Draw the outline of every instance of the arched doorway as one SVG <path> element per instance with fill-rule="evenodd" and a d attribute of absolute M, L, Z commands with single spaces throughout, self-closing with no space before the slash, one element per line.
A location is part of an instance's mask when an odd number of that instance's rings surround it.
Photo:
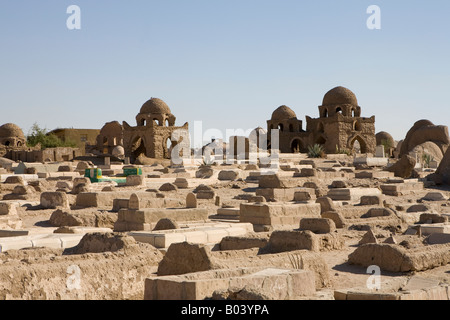
<path fill-rule="evenodd" d="M 291 152 L 294 153 L 300 153 L 302 148 L 302 144 L 300 140 L 301 139 L 295 138 L 291 143 Z"/>
<path fill-rule="evenodd" d="M 359 136 L 356 136 L 350 141 L 349 148 L 357 153 L 367 153 L 367 146 L 365 140 L 358 135 Z"/>

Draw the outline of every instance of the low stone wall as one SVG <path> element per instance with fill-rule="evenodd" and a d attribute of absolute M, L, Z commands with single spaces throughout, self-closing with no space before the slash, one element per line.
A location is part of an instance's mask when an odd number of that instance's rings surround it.
<path fill-rule="evenodd" d="M 401 246 L 390 244 L 364 244 L 356 249 L 353 253 L 349 255 L 348 263 L 360 265 L 367 267 L 371 265 L 377 265 L 382 269 L 387 271 L 398 272 L 421 271 L 449 264 L 450 262 L 450 244 L 446 244 L 430 245 L 419 248 L 415 248 L 407 250 Z"/>
<path fill-rule="evenodd" d="M 114 249 L 114 243 L 108 247 L 118 251 L 110 252 L 92 253 L 89 248 L 94 249 L 94 247 L 84 244 L 83 248 L 90 253 L 64 255 L 62 249 L 52 249 L 12 250 L 5 254 L 0 254 L 0 262 L 2 270 L 0 274 L 0 299 L 17 300 L 112 300 L 143 299 L 145 279 L 151 276 L 162 257 L 161 253 L 150 245 L 135 243 L 131 236 L 123 247 Z M 103 243 L 102 239 L 92 239 L 94 246 L 96 241 Z M 52 256 L 51 264 L 48 256 Z"/>
<path fill-rule="evenodd" d="M 231 270 L 220 270 L 192 273 L 188 275 L 178 276 L 169 276 L 150 278 L 146 279 L 145 284 L 144 300 L 201 300 L 212 297 L 215 293 L 230 290 L 235 291 L 246 290 L 253 291 L 267 299 L 276 300 L 293 300 L 303 297 L 312 296 L 315 292 L 315 276 L 312 271 L 300 270 L 288 270 L 269 268 L 264 269 L 258 268 L 242 268 Z"/>

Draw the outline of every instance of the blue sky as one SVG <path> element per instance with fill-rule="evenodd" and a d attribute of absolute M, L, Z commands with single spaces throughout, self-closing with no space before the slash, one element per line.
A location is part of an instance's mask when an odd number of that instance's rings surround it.
<path fill-rule="evenodd" d="M 450 83 L 450 1 L 380 1 L 346 0 L 339 1 L 259 0 L 166 0 L 162 1 L 50 0 L 38 1 L 0 0 L 0 97 L 1 123 L 13 122 L 20 126 L 26 135 L 34 122 L 50 130 L 59 127 L 100 128 L 107 122 L 115 120 L 135 125 L 135 117 L 143 103 L 152 97 L 162 98 L 177 117 L 177 126 L 189 122 L 192 130 L 195 121 L 203 121 L 203 130 L 215 128 L 225 133 L 226 129 L 250 129 L 260 126 L 264 128 L 273 111 L 280 105 L 289 105 L 306 126 L 305 116 L 318 117 L 318 108 L 326 91 L 340 84 L 356 93 L 364 117 L 376 116 L 376 131 L 387 131 L 400 141 L 416 120 L 427 119 L 439 125 L 449 125 L 450 109 L 448 94 Z M 81 8 L 81 30 L 68 30 L 66 8 L 73 3 Z M 381 30 L 369 30 L 366 26 L 368 5 L 378 5 L 381 9 Z"/>

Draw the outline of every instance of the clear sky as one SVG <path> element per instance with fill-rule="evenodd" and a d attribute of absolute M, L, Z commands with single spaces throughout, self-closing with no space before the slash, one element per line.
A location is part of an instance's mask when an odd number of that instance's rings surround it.
<path fill-rule="evenodd" d="M 356 93 L 364 117 L 376 116 L 376 132 L 387 131 L 400 141 L 416 120 L 427 119 L 438 125 L 450 125 L 450 103 L 448 98 L 450 89 L 450 0 L 419 1 L 343 0 L 339 1 L 261 0 L 133 0 L 127 1 L 93 0 L 0 0 L 0 124 L 11 122 L 20 126 L 26 135 L 34 122 L 50 130 L 60 127 L 100 128 L 107 122 L 115 120 L 135 125 L 135 117 L 143 103 L 152 97 L 161 98 L 169 105 L 179 125 L 189 122 L 192 129 L 195 121 L 203 121 L 203 130 L 215 128 L 225 133 L 226 129 L 252 129 L 259 126 L 266 128 L 266 122 L 278 106 L 288 104 L 305 123 L 305 116 L 318 117 L 318 107 L 327 91 L 340 84 Z M 81 10 L 81 30 L 69 30 L 65 24 L 69 16 L 66 12 L 69 5 L 78 5 Z M 369 5 L 378 5 L 381 10 L 381 30 L 368 30 L 366 22 L 370 15 L 366 11 Z"/>

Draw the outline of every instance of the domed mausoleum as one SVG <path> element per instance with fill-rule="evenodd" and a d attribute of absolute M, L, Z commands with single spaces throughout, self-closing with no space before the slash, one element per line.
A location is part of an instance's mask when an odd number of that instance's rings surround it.
<path fill-rule="evenodd" d="M 281 153 L 290 153 L 307 152 L 307 147 L 316 144 L 323 145 L 325 152 L 330 154 L 334 153 L 338 150 L 354 150 L 357 141 L 359 145 L 359 149 L 361 153 L 375 153 L 376 144 L 375 133 L 375 117 L 365 118 L 361 116 L 361 108 L 358 104 L 356 96 L 352 91 L 346 88 L 339 86 L 328 91 L 323 98 L 322 103 L 319 107 L 319 118 L 312 118 L 306 115 L 306 130 L 302 130 L 302 121 L 297 119 L 295 112 L 287 106 L 282 106 L 278 108 L 273 112 L 271 120 L 267 120 L 269 145 L 271 146 L 271 130 L 279 129 L 279 148 Z"/>
<path fill-rule="evenodd" d="M 7 123 L 1 126 L 0 127 L 0 144 L 6 147 L 21 147 L 25 145 L 26 143 L 26 139 L 21 128 L 14 124 L 10 123 Z"/>
<path fill-rule="evenodd" d="M 156 98 L 152 98 L 144 103 L 136 117 L 136 126 L 132 127 L 127 122 L 123 121 L 123 145 L 126 157 L 130 157 L 133 162 L 141 155 L 150 158 L 171 159 L 172 151 L 174 147 L 178 145 L 180 152 L 179 156 L 190 156 L 181 154 L 183 150 L 189 150 L 190 146 L 188 130 L 188 122 L 181 127 L 174 126 L 176 118 L 172 113 L 169 107 L 163 100 Z"/>

